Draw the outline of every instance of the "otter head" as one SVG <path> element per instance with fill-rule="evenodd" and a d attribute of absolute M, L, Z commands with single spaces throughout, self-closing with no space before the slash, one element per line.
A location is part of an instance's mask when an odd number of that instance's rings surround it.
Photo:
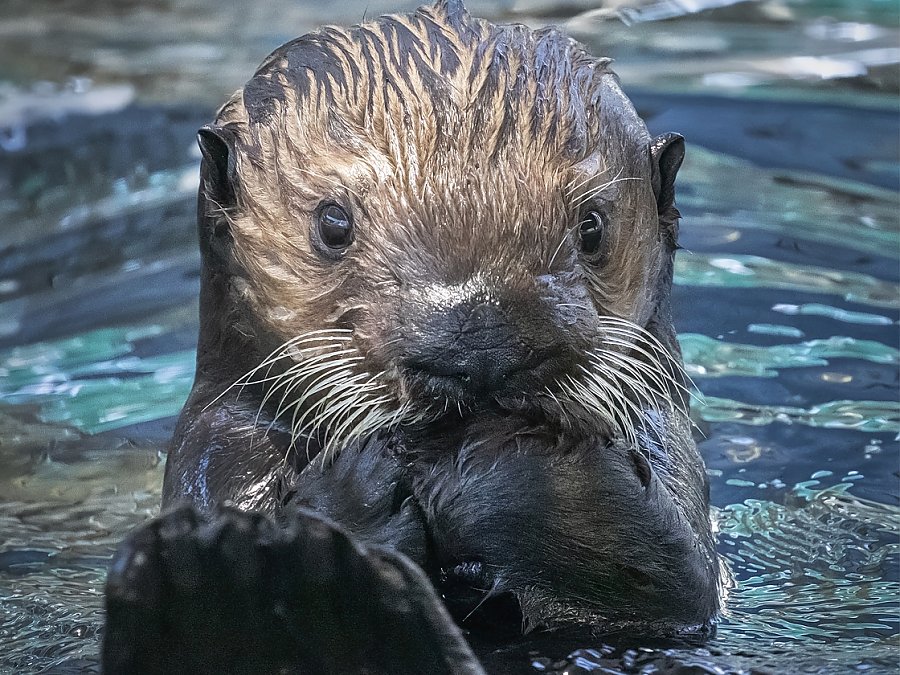
<path fill-rule="evenodd" d="M 214 278 L 227 310 L 203 323 L 201 349 L 226 335 L 251 336 L 241 344 L 265 346 L 248 358 L 252 369 L 240 381 L 263 387 L 266 401 L 291 421 L 296 435 L 321 435 L 332 448 L 392 425 L 423 424 L 450 415 L 463 418 L 482 409 L 539 417 L 560 428 L 637 441 L 636 423 L 645 408 L 683 406 L 677 352 L 667 311 L 677 230 L 673 183 L 683 155 L 683 139 L 672 133 L 652 140 L 604 59 L 591 57 L 580 44 L 554 30 L 494 25 L 471 17 L 455 3 L 448 2 L 346 29 L 326 28 L 290 42 L 270 55 L 250 82 L 223 107 L 215 125 L 202 129 L 201 239 L 208 279 Z"/>

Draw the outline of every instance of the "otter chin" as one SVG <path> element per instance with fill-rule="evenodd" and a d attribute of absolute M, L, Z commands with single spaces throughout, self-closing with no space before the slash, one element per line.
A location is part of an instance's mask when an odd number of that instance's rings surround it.
<path fill-rule="evenodd" d="M 196 379 L 177 426 L 166 466 L 163 506 L 188 501 L 203 519 L 225 504 L 289 521 L 295 512 L 319 514 L 359 546 L 392 551 L 424 573 L 461 617 L 497 598 L 512 599 L 524 628 L 579 624 L 666 634 L 709 630 L 721 609 L 722 573 L 710 524 L 706 470 L 691 435 L 688 387 L 671 318 L 670 297 L 679 226 L 673 187 L 684 153 L 683 137 L 673 133 L 653 138 L 622 91 L 608 61 L 556 30 L 495 24 L 472 17 L 458 2 L 440 2 L 406 15 L 388 16 L 350 28 L 324 28 L 279 47 L 198 135 L 202 156 L 198 217 L 202 264 L 201 313 Z"/>

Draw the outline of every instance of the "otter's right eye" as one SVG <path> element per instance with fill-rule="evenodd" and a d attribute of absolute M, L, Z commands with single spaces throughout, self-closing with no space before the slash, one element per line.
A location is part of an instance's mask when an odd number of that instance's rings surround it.
<path fill-rule="evenodd" d="M 585 214 L 579 225 L 582 252 L 588 256 L 596 256 L 600 251 L 604 236 L 605 224 L 603 215 L 595 209 Z"/>
<path fill-rule="evenodd" d="M 318 221 L 318 232 L 323 244 L 332 249 L 344 249 L 353 242 L 353 224 L 350 216 L 342 207 L 336 204 L 328 204 L 319 210 Z"/>

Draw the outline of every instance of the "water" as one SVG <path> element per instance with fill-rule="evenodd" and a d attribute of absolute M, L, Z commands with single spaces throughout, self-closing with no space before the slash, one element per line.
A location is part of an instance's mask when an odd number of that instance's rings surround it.
<path fill-rule="evenodd" d="M 721 553 L 729 559 L 736 580 L 718 636 L 705 647 L 642 645 L 603 637 L 523 643 L 496 657 L 511 672 L 546 672 L 572 665 L 587 671 L 657 672 L 675 664 L 705 672 L 896 672 L 898 646 L 898 485 L 900 280 L 898 223 L 897 10 L 895 2 L 815 2 L 705 3 L 723 7 L 683 16 L 687 3 L 633 4 L 622 22 L 591 11 L 596 2 L 471 2 L 481 15 L 537 23 L 557 22 L 617 61 L 617 70 L 654 131 L 680 130 L 688 136 L 689 156 L 679 178 L 679 206 L 684 215 L 674 308 L 689 371 L 703 396 L 693 406 L 711 479 Z M 272 47 L 320 23 L 352 21 L 412 3 L 344 3 L 330 7 L 282 0 L 253 8 L 204 0 L 156 0 L 143 3 L 11 0 L 0 11 L 0 408 L 0 672 L 96 670 L 105 566 L 122 535 L 157 512 L 165 441 L 192 379 L 199 271 L 193 227 L 197 156 L 192 134 Z"/>

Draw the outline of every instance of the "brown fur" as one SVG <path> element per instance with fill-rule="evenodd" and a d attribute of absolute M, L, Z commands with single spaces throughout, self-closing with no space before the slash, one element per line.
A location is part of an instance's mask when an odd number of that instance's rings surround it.
<path fill-rule="evenodd" d="M 566 268 L 586 194 L 611 204 L 610 262 L 601 273 L 583 266 L 599 311 L 643 324 L 651 311 L 645 289 L 654 284 L 664 254 L 651 191 L 646 148 L 649 138 L 618 86 L 607 60 L 591 57 L 580 44 L 552 29 L 533 32 L 523 26 L 496 26 L 438 5 L 407 16 L 389 17 L 348 29 L 326 28 L 288 44 L 269 57 L 253 79 L 222 108 L 217 122 L 237 136 L 237 207 L 229 214 L 243 295 L 254 321 L 283 340 L 316 328 L 336 326 L 352 311 L 358 349 L 384 343 L 395 329 L 385 305 L 407 288 L 427 283 L 461 283 L 479 270 L 490 270 L 495 286 L 528 292 L 531 278 Z M 350 206 L 356 218 L 357 242 L 340 262 L 324 260 L 309 244 L 314 208 L 326 198 Z M 245 325 L 246 332 L 259 331 L 259 325 Z M 366 316 L 375 307 L 381 316 Z"/>
<path fill-rule="evenodd" d="M 411 505 L 413 529 L 433 545 L 404 552 L 477 588 L 513 594 L 532 625 L 560 623 L 654 624 L 660 631 L 707 627 L 719 610 L 719 567 L 708 515 L 708 490 L 703 463 L 690 434 L 687 397 L 669 306 L 677 231 L 673 183 L 684 152 L 680 137 L 671 134 L 652 140 L 607 64 L 554 29 L 498 26 L 470 17 L 458 3 L 448 0 L 404 16 L 385 17 L 350 29 L 326 28 L 279 47 L 200 135 L 204 158 L 199 206 L 203 268 L 197 378 L 176 430 L 163 490 L 168 503 L 186 496 L 205 509 L 224 501 L 277 514 L 310 500 L 361 537 L 408 541 L 409 524 L 392 511 L 398 485 Z M 344 248 L 326 250 L 317 238 L 319 208 L 336 202 L 353 218 L 354 240 Z M 595 256 L 585 244 L 580 222 L 593 211 L 604 215 L 603 250 Z"/>

